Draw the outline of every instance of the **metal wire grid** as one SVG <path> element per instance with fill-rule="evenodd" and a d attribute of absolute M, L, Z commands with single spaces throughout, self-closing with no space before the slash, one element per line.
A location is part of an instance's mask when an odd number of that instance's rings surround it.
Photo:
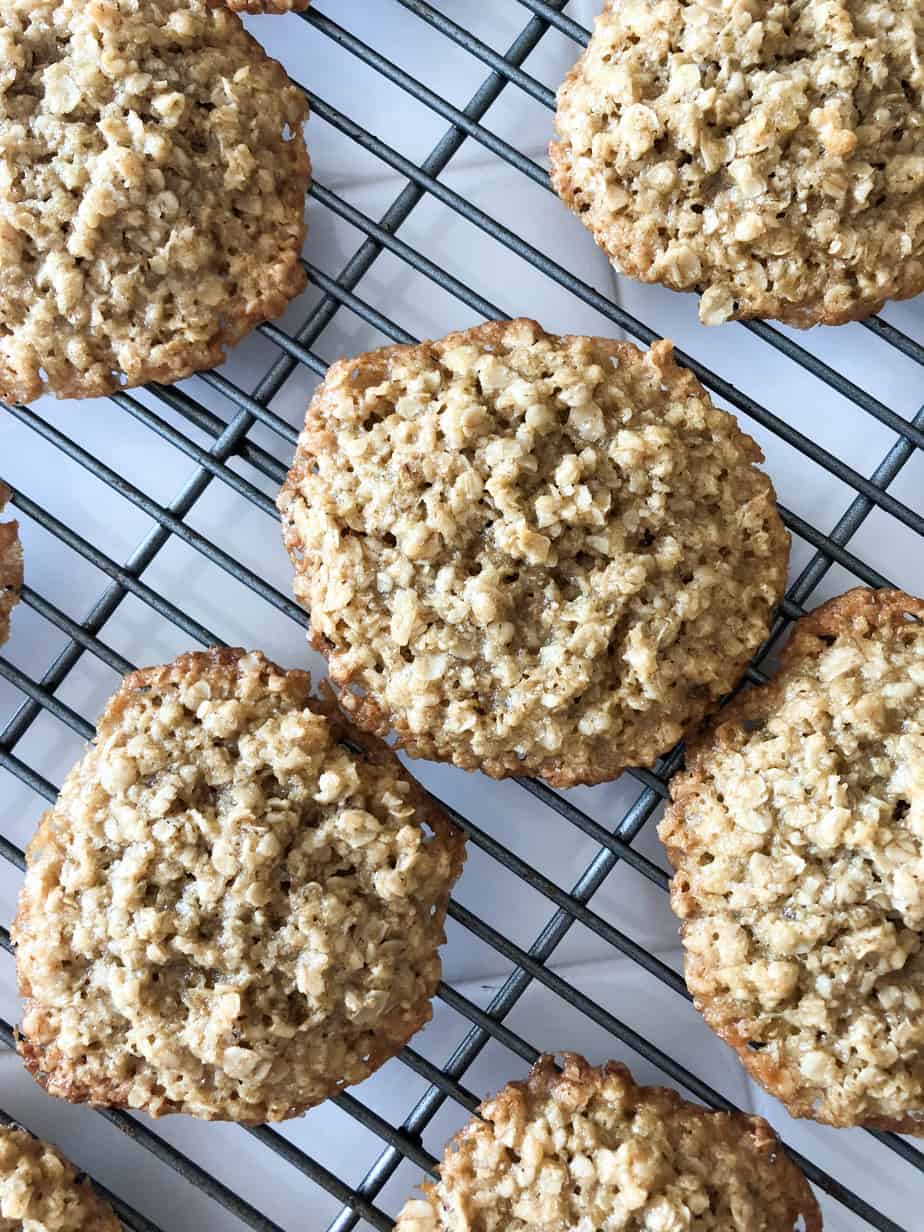
<path fill-rule="evenodd" d="M 13 505 L 111 579 L 85 619 L 79 622 L 27 585 L 22 600 L 66 635 L 67 645 L 38 681 L 0 657 L 0 673 L 22 693 L 23 701 L 0 734 L 0 764 L 49 802 L 58 789 L 16 754 L 17 745 L 43 710 L 87 740 L 94 729 L 56 694 L 85 652 L 122 674 L 134 667 L 99 636 L 124 599 L 133 595 L 202 646 L 222 640 L 145 582 L 143 574 L 172 536 L 180 539 L 303 627 L 307 616 L 291 600 L 184 521 L 214 478 L 275 520 L 273 499 L 229 465 L 241 459 L 276 487 L 286 472 L 280 461 L 248 436 L 255 425 L 264 425 L 291 449 L 297 431 L 269 406 L 299 364 L 323 375 L 328 363 L 311 348 L 338 311 L 345 308 L 395 342 L 414 339 L 355 292 L 380 254 L 387 251 L 485 318 L 509 315 L 399 238 L 398 230 L 423 198 L 430 194 L 644 344 L 658 334 L 441 182 L 439 175 L 468 138 L 547 189 L 546 171 L 480 123 L 504 90 L 511 86 L 552 109 L 553 92 L 521 67 L 552 26 L 581 46 L 590 33 L 562 11 L 568 0 L 515 0 L 532 14 L 505 54 L 500 54 L 423 0 L 396 1 L 478 60 L 490 71 L 467 105 L 459 109 L 315 8 L 300 18 L 447 121 L 448 127 L 427 158 L 418 166 L 305 87 L 313 113 L 400 174 L 407 182 L 380 219 L 370 218 L 320 182 L 310 191 L 317 204 L 358 229 L 365 237 L 335 279 L 307 263 L 321 298 L 293 336 L 272 323 L 261 328 L 280 353 L 249 393 L 217 371 L 201 376 L 232 408 L 229 422 L 197 403 L 185 390 L 151 385 L 153 397 L 208 440 L 206 448 L 130 393 L 113 395 L 120 407 L 196 463 L 196 472 L 169 505 L 157 503 L 32 409 L 12 405 L 6 411 L 152 518 L 157 525 L 121 565 L 20 490 L 13 490 Z M 464 1039 L 442 1068 L 407 1046 L 399 1060 L 431 1085 L 399 1124 L 391 1125 L 347 1091 L 335 1099 L 341 1109 L 382 1139 L 381 1153 L 360 1183 L 352 1187 L 270 1127 L 242 1129 L 343 1205 L 328 1232 L 348 1232 L 361 1221 L 384 1232 L 393 1221 L 375 1200 L 403 1158 L 431 1172 L 435 1161 L 422 1145 L 421 1133 L 448 1098 L 471 1112 L 479 1100 L 461 1081 L 491 1039 L 529 1063 L 539 1055 L 531 1043 L 505 1025 L 505 1019 L 532 982 L 541 983 L 712 1108 L 732 1107 L 723 1096 L 546 965 L 575 922 L 579 922 L 680 996 L 690 1000 L 681 976 L 593 910 L 589 902 L 619 861 L 664 891 L 668 877 L 631 844 L 666 794 L 666 782 L 682 757 L 677 748 L 654 771 L 634 770 L 640 793 L 612 831 L 539 781 L 516 782 L 596 844 L 597 853 L 570 891 L 563 890 L 468 818 L 448 809 L 473 844 L 548 899 L 554 910 L 527 951 L 456 901 L 450 904 L 450 918 L 515 965 L 485 1010 L 444 981 L 436 995 L 471 1025 Z M 835 563 L 869 586 L 889 585 L 889 580 L 850 551 L 849 542 L 875 508 L 924 536 L 924 518 L 890 494 L 888 488 L 917 448 L 924 448 L 924 406 L 910 422 L 768 324 L 755 322 L 740 325 L 891 429 L 896 440 L 868 479 L 689 355 L 678 356 L 710 390 L 845 483 L 855 495 L 830 533 L 818 530 L 790 509 L 780 509 L 787 527 L 816 550 L 786 594 L 772 632 L 748 671 L 749 680 L 762 681 L 761 661 Z M 152 1131 L 147 1124 L 113 1110 L 100 1114 L 240 1220 L 260 1232 L 283 1232 L 279 1225 Z M 813 1183 L 879 1232 L 903 1232 L 900 1226 L 797 1151 L 792 1153 Z M 924 368 L 924 346 L 877 317 L 863 327 Z M 872 1134 L 913 1169 L 924 1173 L 924 1154 L 895 1134 Z M 150 1219 L 108 1193 L 127 1228 L 161 1232 Z M 22 869 L 23 851 L 0 835 L 0 856 Z M 0 1041 L 13 1048 L 12 1026 L 0 1019 Z M 8 931 L 0 924 L 0 946 L 13 953 Z"/>

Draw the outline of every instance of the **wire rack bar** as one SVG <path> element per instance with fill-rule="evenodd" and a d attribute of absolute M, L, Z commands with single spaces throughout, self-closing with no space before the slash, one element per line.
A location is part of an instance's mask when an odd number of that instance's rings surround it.
<path fill-rule="evenodd" d="M 315 113 L 409 179 L 424 186 L 437 198 L 509 249 L 646 344 L 656 341 L 659 335 L 491 217 L 431 176 L 307 89 L 306 94 Z M 879 491 L 853 468 L 791 426 L 690 355 L 678 349 L 675 353 L 678 361 L 691 370 L 702 384 L 845 483 L 864 495 L 918 533 L 924 535 L 924 518 L 885 492 Z M 910 425 L 901 421 L 907 431 Z"/>
<path fill-rule="evenodd" d="M 494 64 L 496 53 L 489 47 L 427 4 L 414 0 L 398 0 L 402 4 L 485 63 Z M 565 34 L 581 47 L 585 47 L 590 40 L 591 32 L 544 0 L 516 0 L 523 6 Z M 884 340 L 918 363 L 924 365 L 924 346 L 906 335 L 878 316 L 872 316 L 858 324 Z M 512 75 L 509 79 L 519 85 L 551 111 L 555 108 L 555 94 L 531 77 L 527 83 Z M 821 362 L 787 338 L 788 345 L 793 348 L 790 358 L 801 364 L 804 358 L 814 363 Z M 849 389 L 857 391 L 863 400 L 862 405 L 873 405 L 867 402 L 869 395 L 855 384 L 848 382 Z M 841 376 L 826 365 L 821 366 L 839 382 Z M 499 65 L 497 71 L 505 71 Z"/>
<path fill-rule="evenodd" d="M 97 1181 L 92 1181 L 93 1187 L 102 1198 L 115 1210 L 122 1223 L 133 1232 L 162 1232 L 161 1228 L 121 1199 Z M 14 1129 L 20 1129 L 25 1128 L 16 1120 L 0 1108 L 0 1125 Z M 78 1172 L 77 1181 L 82 1180 L 85 1174 Z"/>
<path fill-rule="evenodd" d="M 655 340 L 656 332 L 442 183 L 439 178 L 467 139 L 549 191 L 545 168 L 487 128 L 483 120 L 509 83 L 546 108 L 554 107 L 554 93 L 522 67 L 552 26 L 580 45 L 589 32 L 547 0 L 517 0 L 533 16 L 503 55 L 422 0 L 397 0 L 405 8 L 491 70 L 464 109 L 456 106 L 316 8 L 301 16 L 342 53 L 355 57 L 448 123 L 446 132 L 419 166 L 309 90 L 305 90 L 316 116 L 405 178 L 405 185 L 377 221 L 318 181 L 310 189 L 315 203 L 356 228 L 365 238 L 336 276 L 305 263 L 320 299 L 292 334 L 271 323 L 261 329 L 278 354 L 249 392 L 220 372 L 201 373 L 198 380 L 225 399 L 232 417 L 227 421 L 198 403 L 187 389 L 150 385 L 155 399 L 207 438 L 201 446 L 132 393 L 115 394 L 117 405 L 192 462 L 195 471 L 167 506 L 154 501 L 37 413 L 17 406 L 9 412 L 66 457 L 115 490 L 153 521 L 152 528 L 122 566 L 19 490 L 13 490 L 13 505 L 110 579 L 82 622 L 27 585 L 23 600 L 69 640 L 39 680 L 2 658 L 0 673 L 24 698 L 0 734 L 0 764 L 45 800 L 54 800 L 57 788 L 13 751 L 36 718 L 45 711 L 85 740 L 93 734 L 88 720 L 55 695 L 84 653 L 121 675 L 133 666 L 100 636 L 126 595 L 132 594 L 201 645 L 221 644 L 221 639 L 143 581 L 143 574 L 166 543 L 177 537 L 303 628 L 308 618 L 299 606 L 184 521 L 214 479 L 274 519 L 273 500 L 229 464 L 242 461 L 276 485 L 285 475 L 286 465 L 248 437 L 254 425 L 266 427 L 291 449 L 299 432 L 269 405 L 300 365 L 322 375 L 328 364 L 315 348 L 324 330 L 344 307 L 394 342 L 413 342 L 411 334 L 357 294 L 361 281 L 385 251 L 486 319 L 509 315 L 396 234 L 422 199 L 431 196 L 642 343 Z M 437 997 L 471 1027 L 446 1064 L 439 1067 L 408 1046 L 400 1061 L 429 1085 L 400 1125 L 392 1125 L 348 1091 L 337 1097 L 338 1107 L 382 1141 L 384 1147 L 359 1184 L 352 1187 L 268 1126 L 243 1130 L 342 1205 L 329 1230 L 345 1232 L 361 1220 L 384 1232 L 392 1218 L 375 1203 L 379 1192 L 404 1158 L 429 1171 L 434 1163 L 420 1136 L 447 1099 L 472 1112 L 478 1098 L 461 1080 L 490 1040 L 530 1063 L 538 1056 L 535 1047 L 503 1022 L 533 982 L 543 985 L 713 1107 L 730 1107 L 720 1094 L 546 965 L 577 921 L 667 987 L 690 1000 L 680 975 L 591 908 L 591 899 L 620 861 L 664 891 L 668 875 L 631 845 L 667 794 L 666 782 L 683 757 L 678 747 L 653 770 L 632 770 L 641 791 L 610 828 L 543 783 L 518 778 L 518 785 L 596 844 L 596 854 L 570 890 L 564 890 L 469 819 L 447 808 L 475 846 L 550 902 L 552 912 L 528 949 L 516 945 L 455 899 L 449 907 L 453 921 L 514 966 L 485 1010 L 443 981 Z M 814 555 L 790 587 L 770 636 L 749 670 L 751 681 L 762 681 L 761 662 L 835 562 L 870 586 L 889 581 L 847 546 L 873 509 L 880 509 L 917 534 L 924 534 L 924 519 L 887 490 L 924 440 L 924 408 L 910 421 L 770 325 L 755 321 L 742 327 L 891 431 L 896 439 L 868 479 L 689 355 L 677 354 L 707 388 L 847 485 L 855 495 L 829 534 L 787 509 L 780 510 L 788 527 L 814 548 Z M 277 1224 L 150 1130 L 122 1112 L 99 1113 L 249 1228 L 281 1232 Z M 811 1181 L 880 1232 L 904 1232 L 898 1225 L 802 1155 L 793 1153 Z M 879 317 L 863 323 L 863 328 L 905 357 L 924 366 L 924 347 Z M 876 1139 L 915 1170 L 924 1170 L 923 1154 L 896 1135 L 875 1133 Z M 122 1205 L 119 1213 L 129 1228 L 161 1232 L 143 1216 Z M 0 835 L 0 856 L 22 869 L 23 852 Z M 0 1019 L 0 1042 L 13 1047 L 12 1028 Z M 13 952 L 8 932 L 0 925 L 0 949 Z"/>
<path fill-rule="evenodd" d="M 189 1182 L 213 1199 L 249 1227 L 262 1232 L 285 1232 L 280 1226 L 264 1216 L 225 1185 L 156 1135 L 140 1122 L 120 1111 L 98 1109 L 97 1113 L 139 1145 L 143 1147 Z M 15 1035 L 11 1024 L 0 1018 L 0 1043 L 15 1051 Z M 9 947 L 8 933 L 4 941 L 4 949 Z"/>
<path fill-rule="evenodd" d="M 305 18 L 339 45 L 381 73 L 411 96 L 451 121 L 461 130 L 549 192 L 553 191 L 548 174 L 543 168 L 480 125 L 474 123 L 454 106 L 375 50 L 326 17 L 315 14 Z M 920 447 L 924 447 L 924 433 L 918 432 L 899 415 L 787 336 L 764 322 L 743 322 L 744 327 L 882 422 Z M 445 34 L 451 28 L 454 38 L 466 45 L 479 43 L 469 33 L 425 4 L 414 3 L 413 9 Z M 553 109 L 555 101 L 551 91 L 543 91 L 542 104 Z M 483 44 L 478 44 L 492 65 L 498 57 Z"/>

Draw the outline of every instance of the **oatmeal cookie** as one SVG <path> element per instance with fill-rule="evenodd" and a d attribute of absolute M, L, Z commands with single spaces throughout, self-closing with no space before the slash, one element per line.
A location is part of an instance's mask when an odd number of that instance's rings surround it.
<path fill-rule="evenodd" d="M 797 622 L 779 674 L 770 684 L 746 693 L 717 716 L 711 729 L 687 753 L 687 772 L 671 782 L 673 801 L 659 829 L 675 870 L 670 900 L 682 924 L 688 986 L 708 1024 L 737 1051 L 751 1075 L 795 1114 L 838 1126 L 862 1125 L 924 1135 L 924 609 L 924 601 L 899 592 L 859 589 L 834 599 Z"/>
<path fill-rule="evenodd" d="M 98 1198 L 87 1180 L 79 1180 L 74 1167 L 50 1144 L 38 1140 L 23 1130 L 0 1125 L 0 1232 L 121 1232 L 121 1225 L 109 1206 Z"/>
<path fill-rule="evenodd" d="M 309 407 L 296 458 L 279 502 L 299 600 L 311 611 L 313 644 L 326 655 L 342 704 L 360 726 L 384 736 L 392 729 L 407 752 L 499 776 L 530 772 L 561 786 L 610 780 L 628 765 L 651 764 L 727 693 L 764 637 L 784 584 L 789 545 L 757 447 L 672 358 L 671 343 L 659 342 L 646 355 L 630 344 L 596 338 L 551 336 L 530 320 L 491 323 L 432 342 L 388 348 L 334 364 Z"/>
<path fill-rule="evenodd" d="M 306 282 L 299 259 L 305 232 L 304 206 L 310 170 L 302 129 L 308 111 L 302 94 L 218 0 L 0 0 L 0 398 L 26 402 L 48 391 L 64 398 L 97 396 L 150 380 L 172 382 L 223 360 L 226 349 L 264 320 L 278 316 Z"/>
<path fill-rule="evenodd" d="M 10 628 L 10 617 L 12 610 L 19 601 L 23 579 L 23 556 L 18 534 L 18 523 L 14 521 L 0 523 L 0 645 L 8 640 Z M 0 513 L 11 496 L 9 489 L 0 480 Z"/>
<path fill-rule="evenodd" d="M 224 0 L 233 11 L 254 14 L 279 14 L 294 11 L 305 11 L 308 7 L 311 0 Z"/>
<path fill-rule="evenodd" d="M 25 1000 L 19 1047 L 28 1067 L 51 1093 L 73 1101 L 252 1123 L 294 1116 L 375 1070 L 430 1019 L 448 896 L 464 861 L 463 839 L 382 744 L 352 731 L 332 704 L 311 699 L 308 673 L 281 670 L 257 653 L 215 648 L 129 675 L 99 721 L 95 743 L 70 773 L 29 847 L 27 871 L 14 931 L 20 989 Z"/>
<path fill-rule="evenodd" d="M 861 320 L 891 299 L 904 299 L 924 291 L 924 9 L 919 0 L 896 0 L 886 5 L 860 0 L 611 0 L 598 18 L 590 44 L 559 90 L 556 124 L 560 140 L 551 146 L 553 184 L 561 197 L 584 221 L 621 273 L 683 291 L 701 291 L 700 319 L 707 324 L 752 317 L 772 317 L 799 327 Z"/>
<path fill-rule="evenodd" d="M 712 1112 L 683 1100 L 671 1089 L 637 1086 L 625 1066 L 613 1062 L 596 1069 L 576 1054 L 565 1054 L 562 1073 L 549 1055 L 539 1059 L 526 1082 L 514 1082 L 480 1107 L 479 1113 L 446 1148 L 437 1183 L 423 1184 L 424 1199 L 409 1199 L 398 1217 L 395 1232 L 568 1232 L 580 1228 L 605 1228 L 611 1232 L 641 1232 L 658 1229 L 692 1232 L 794 1232 L 801 1215 L 806 1232 L 821 1232 L 821 1214 L 804 1176 L 785 1154 L 770 1126 L 761 1118 L 738 1113 Z"/>

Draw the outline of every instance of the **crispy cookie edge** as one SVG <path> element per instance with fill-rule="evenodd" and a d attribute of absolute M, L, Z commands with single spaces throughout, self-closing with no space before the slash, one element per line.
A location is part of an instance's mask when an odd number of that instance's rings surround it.
<path fill-rule="evenodd" d="M 174 341 L 169 342 L 169 357 L 161 364 L 146 364 L 132 377 L 112 371 L 108 380 L 82 380 L 79 376 L 51 387 L 37 378 L 29 383 L 15 379 L 0 360 L 0 401 L 29 403 L 44 395 L 65 399 L 101 397 L 154 381 L 165 384 L 176 383 L 200 371 L 218 366 L 224 362 L 228 351 L 261 324 L 278 318 L 285 312 L 289 304 L 307 286 L 307 273 L 299 261 L 307 233 L 306 199 L 312 183 L 312 168 L 302 127 L 309 117 L 308 105 L 302 94 L 303 116 L 293 140 L 295 165 L 282 198 L 300 221 L 297 245 L 280 252 L 272 264 L 264 268 L 264 290 L 257 300 L 235 312 L 226 309 L 216 312 L 217 327 L 210 338 L 192 345 Z M 238 24 L 254 62 L 272 64 L 281 90 L 290 80 L 285 70 L 243 26 L 238 16 Z M 221 7 L 222 0 L 207 0 L 211 7 Z M 251 12 L 285 10 L 255 9 Z"/>
<path fill-rule="evenodd" d="M 88 1221 L 84 1225 L 88 1231 L 92 1228 L 92 1232 L 122 1232 L 122 1225 L 112 1208 L 96 1190 L 87 1176 L 51 1142 L 36 1135 L 17 1123 L 10 1124 L 0 1123 L 0 1136 L 12 1137 L 25 1153 L 34 1153 L 37 1148 L 50 1153 L 56 1157 L 64 1169 L 63 1187 L 77 1194 L 86 1208 L 85 1216 Z"/>
<path fill-rule="evenodd" d="M 685 771 L 675 776 L 670 783 L 671 801 L 658 828 L 674 873 L 670 887 L 671 907 L 680 919 L 679 903 L 683 893 L 679 883 L 688 862 L 681 847 L 670 841 L 671 835 L 685 825 L 685 807 L 708 777 L 712 749 L 728 744 L 734 731 L 740 731 L 746 722 L 768 717 L 774 710 L 788 680 L 805 661 L 821 653 L 839 632 L 857 619 L 870 620 L 878 627 L 904 625 L 906 611 L 924 621 L 924 600 L 897 589 L 874 590 L 861 585 L 827 601 L 798 620 L 782 654 L 780 669 L 769 683 L 747 691 L 723 708 L 687 746 Z M 779 1099 L 794 1117 L 809 1119 L 838 1128 L 864 1127 L 924 1137 L 922 1120 L 910 1116 L 853 1120 L 820 1115 L 813 1109 L 813 1099 L 802 1094 L 803 1084 L 788 1066 L 777 1064 L 768 1054 L 748 1048 L 748 1035 L 741 1024 L 723 1024 L 712 1010 L 712 998 L 694 997 L 694 1004 L 712 1031 L 735 1051 L 748 1073 L 769 1093 Z M 680 922 L 681 942 L 685 939 L 688 924 Z M 706 963 L 699 959 L 696 970 L 707 970 Z M 684 947 L 684 965 L 691 961 Z"/>
<path fill-rule="evenodd" d="M 410 785 L 409 801 L 414 804 L 417 823 L 428 826 L 451 854 L 451 866 L 446 888 L 436 906 L 443 925 L 451 891 L 461 872 L 466 856 L 464 834 L 405 769 L 387 744 L 353 726 L 332 699 L 310 697 L 310 673 L 298 669 L 284 670 L 261 654 L 240 648 L 214 647 L 207 650 L 186 652 L 168 664 L 139 669 L 127 675 L 97 722 L 97 737 L 117 724 L 132 692 L 156 683 L 163 685 L 193 672 L 201 674 L 234 671 L 241 659 L 257 653 L 264 668 L 284 675 L 289 689 L 313 712 L 326 718 L 338 739 L 350 744 L 352 753 L 368 763 L 395 768 Z M 68 1102 L 103 1107 L 129 1108 L 126 1085 L 116 1083 L 84 1084 L 74 1078 L 67 1058 L 52 1044 L 37 1043 L 19 1031 L 15 1034 L 17 1049 L 30 1073 L 47 1092 Z M 432 1018 L 432 1000 L 440 975 L 426 998 L 411 1015 L 397 1015 L 379 1025 L 376 1044 L 369 1051 L 367 1077 L 400 1050 Z M 54 808 L 46 810 L 26 851 L 27 868 L 39 858 L 42 849 L 57 846 Z M 17 915 L 10 932 L 15 941 L 28 930 L 41 927 L 40 903 L 33 904 L 24 884 L 20 892 Z M 17 977 L 24 1010 L 37 1015 L 42 1026 L 49 1021 L 44 1007 L 32 998 L 28 975 L 17 958 Z M 195 1114 L 201 1120 L 232 1120 L 246 1125 L 263 1123 L 268 1115 L 257 1112 L 246 1118 L 231 1114 L 232 1104 L 211 1115 Z M 143 1109 L 153 1117 L 188 1111 L 182 1102 L 163 1100 Z M 301 1115 L 316 1104 L 292 1103 L 277 1121 Z M 325 1099 L 339 1092 L 347 1084 L 333 1075 Z"/>
<path fill-rule="evenodd" d="M 398 357 L 416 352 L 436 365 L 442 352 L 454 347 L 473 344 L 498 348 L 510 328 L 527 327 L 534 331 L 537 341 L 550 340 L 565 346 L 588 336 L 551 334 L 530 318 L 523 317 L 505 321 L 493 321 L 420 343 L 389 346 L 334 362 L 312 397 L 291 468 L 276 501 L 282 520 L 283 539 L 297 579 L 306 579 L 306 588 L 310 590 L 310 573 L 289 510 L 298 501 L 302 477 L 311 469 L 315 453 L 336 449 L 336 436 L 326 428 L 325 407 L 330 386 L 357 381 L 364 384 L 381 379 Z M 632 765 L 652 766 L 667 750 L 657 747 L 638 763 L 627 763 L 618 755 L 600 762 L 596 771 L 580 772 L 570 768 L 567 755 L 522 762 L 512 753 L 505 758 L 480 759 L 464 752 L 446 755 L 443 743 L 423 734 L 413 734 L 403 722 L 367 694 L 358 697 L 349 691 L 350 678 L 331 677 L 331 684 L 353 722 L 383 739 L 395 732 L 395 745 L 413 757 L 448 762 L 468 771 L 479 770 L 495 780 L 532 773 L 556 788 L 591 786 L 614 780 Z M 736 418 L 729 414 L 741 450 L 743 463 L 750 466 L 760 488 L 754 494 L 765 497 L 779 537 L 779 552 L 764 565 L 769 576 L 776 575 L 776 607 L 784 595 L 791 541 L 776 508 L 776 494 L 769 476 L 755 468 L 765 458 L 758 444 L 742 430 Z M 662 339 L 644 353 L 632 343 L 594 336 L 595 343 L 622 362 L 638 362 L 650 354 L 675 392 L 707 393 L 689 370 L 675 364 L 672 343 Z M 693 709 L 684 731 L 692 731 L 719 705 L 708 701 Z M 309 642 L 329 661 L 333 648 L 312 622 Z M 741 657 L 729 670 L 730 689 L 741 678 L 753 652 Z M 767 631 L 771 623 L 772 611 L 768 614 Z M 304 605 L 296 587 L 296 598 Z"/>
<path fill-rule="evenodd" d="M 610 1076 L 619 1076 L 626 1084 L 635 1107 L 644 1102 L 657 1103 L 667 1115 L 681 1113 L 711 1122 L 713 1142 L 723 1142 L 739 1151 L 744 1140 L 749 1149 L 768 1157 L 767 1162 L 775 1169 L 787 1207 L 787 1224 L 778 1232 L 791 1232 L 800 1214 L 804 1219 L 806 1232 L 822 1232 L 822 1216 L 817 1202 L 805 1176 L 789 1156 L 774 1130 L 764 1118 L 740 1112 L 714 1111 L 684 1100 L 673 1088 L 638 1085 L 624 1063 L 610 1061 L 596 1068 L 576 1052 L 561 1053 L 562 1069 L 558 1068 L 554 1054 L 543 1054 L 538 1058 L 526 1079 L 509 1083 L 496 1095 L 482 1102 L 476 1111 L 480 1116 L 488 1105 L 506 1104 L 515 1115 L 526 1099 L 542 1100 L 554 1097 L 558 1086 L 584 1089 L 590 1096 L 598 1092 Z M 446 1145 L 438 1172 L 451 1161 L 462 1143 L 484 1132 L 482 1122 L 473 1118 Z M 450 1231 L 443 1218 L 436 1182 L 426 1181 L 419 1187 L 426 1201 L 430 1203 L 441 1230 Z M 400 1213 L 394 1232 L 403 1232 Z"/>
<path fill-rule="evenodd" d="M 667 277 L 646 277 L 646 271 L 631 268 L 626 256 L 632 249 L 633 228 L 628 222 L 601 229 L 585 221 L 578 201 L 579 191 L 574 179 L 570 139 L 560 120 L 561 104 L 581 82 L 589 49 L 585 49 L 564 78 L 556 94 L 555 128 L 559 139 L 549 144 L 550 178 L 554 190 L 566 206 L 586 227 L 619 274 L 647 284 L 658 284 L 680 293 L 689 293 L 690 289 Z M 924 278 L 905 287 L 895 276 L 882 296 L 857 302 L 847 311 L 840 313 L 824 313 L 820 297 L 808 303 L 780 303 L 778 297 L 769 295 L 755 296 L 747 307 L 741 306 L 727 321 L 758 319 L 775 320 L 799 329 L 807 329 L 817 325 L 840 325 L 862 320 L 878 312 L 889 302 L 897 302 L 917 296 L 924 290 Z M 607 0 L 594 22 L 593 38 L 598 25 L 604 25 L 616 0 Z"/>
<path fill-rule="evenodd" d="M 23 551 L 18 532 L 18 522 L 14 520 L 0 523 L 0 646 L 8 640 L 10 633 L 10 617 L 13 609 L 20 600 L 24 576 Z M 0 513 L 11 498 L 10 489 L 0 480 Z"/>

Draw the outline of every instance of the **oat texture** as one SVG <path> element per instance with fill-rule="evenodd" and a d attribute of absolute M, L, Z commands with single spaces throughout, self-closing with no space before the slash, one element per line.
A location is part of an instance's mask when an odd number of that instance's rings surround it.
<path fill-rule="evenodd" d="M 26 1063 L 51 1093 L 72 1100 L 251 1123 L 293 1116 L 372 1072 L 429 1019 L 448 895 L 463 860 L 462 839 L 384 747 L 344 726 L 332 704 L 312 701 L 307 673 L 279 669 L 255 652 L 215 650 L 185 655 L 169 666 L 140 670 L 127 678 L 99 721 L 96 742 L 70 774 L 32 842 L 15 930 L 18 975 L 25 1002 L 19 1047 Z"/>
<path fill-rule="evenodd" d="M 910 297 L 924 290 L 924 6 L 913 0 L 617 0 L 598 17 L 591 43 L 558 92 L 557 126 L 560 140 L 551 147 L 554 187 L 582 218 L 620 271 L 644 281 L 702 293 L 700 317 L 711 325 L 734 318 L 773 317 L 801 327 L 841 323 L 871 314 L 889 299 Z"/>
<path fill-rule="evenodd" d="M 738 1051 L 750 1073 L 795 1114 L 839 1126 L 863 1125 L 924 1134 L 924 623 L 924 601 L 897 592 L 857 589 L 831 601 L 797 623 L 779 676 L 718 714 L 712 729 L 688 754 L 688 771 L 671 784 L 673 803 L 659 829 L 675 869 L 671 903 L 681 919 L 688 986 L 710 1026 Z"/>
<path fill-rule="evenodd" d="M 97 396 L 150 380 L 173 381 L 221 361 L 226 350 L 256 325 L 279 314 L 305 283 L 299 257 L 305 232 L 304 205 L 310 170 L 302 130 L 307 111 L 302 95 L 219 0 L 0 0 L 0 397 L 27 402 L 48 391 L 63 397 Z"/>
<path fill-rule="evenodd" d="M 37 1140 L 24 1131 L 0 1125 L 0 1232 L 121 1232 L 121 1226 L 111 1209 L 98 1198 L 87 1181 L 79 1181 L 73 1166 L 50 1144 Z"/>
<path fill-rule="evenodd" d="M 279 14 L 294 11 L 303 11 L 308 8 L 310 0 L 225 0 L 229 7 L 236 12 L 244 12 L 252 14 L 262 13 Z"/>
<path fill-rule="evenodd" d="M 10 630 L 10 617 L 12 610 L 19 601 L 23 579 L 23 556 L 18 534 L 18 523 L 14 521 L 0 522 L 0 646 L 8 639 Z M 10 498 L 10 490 L 0 480 L 0 513 Z"/>
<path fill-rule="evenodd" d="M 770 1126 L 759 1117 L 709 1111 L 685 1101 L 670 1089 L 636 1086 L 625 1066 L 614 1063 L 595 1069 L 575 1054 L 566 1054 L 562 1073 L 548 1056 L 541 1058 L 525 1083 L 513 1083 L 479 1108 L 479 1115 L 447 1147 L 436 1184 L 423 1184 L 424 1198 L 409 1200 L 398 1217 L 395 1232 L 574 1232 L 587 1228 L 610 1232 L 793 1232 L 801 1214 L 806 1232 L 821 1232 L 821 1215 L 804 1177 L 786 1156 Z"/>
<path fill-rule="evenodd" d="M 629 344 L 594 338 L 550 336 L 529 320 L 492 323 L 417 346 L 388 348 L 333 365 L 309 408 L 295 463 L 279 501 L 299 599 L 311 612 L 314 644 L 329 657 L 331 679 L 358 725 L 386 734 L 392 728 L 408 752 L 495 774 L 536 773 L 559 785 L 599 782 L 662 754 L 732 686 L 763 637 L 784 583 L 788 546 L 769 480 L 753 467 L 762 454 L 689 374 L 676 367 L 666 341 L 643 354 Z"/>

